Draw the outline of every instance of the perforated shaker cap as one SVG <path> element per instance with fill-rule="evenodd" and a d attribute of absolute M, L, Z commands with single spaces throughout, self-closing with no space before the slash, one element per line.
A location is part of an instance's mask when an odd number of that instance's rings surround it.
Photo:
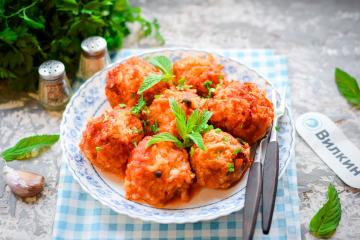
<path fill-rule="evenodd" d="M 62 76 L 65 72 L 65 67 L 63 63 L 59 61 L 55 60 L 48 60 L 40 65 L 38 72 L 41 78 L 45 80 L 53 80 L 57 79 Z"/>
<path fill-rule="evenodd" d="M 105 39 L 99 36 L 91 36 L 93 37 L 86 38 L 86 39 L 82 41 L 81 46 L 82 50 L 87 54 L 91 56 L 96 56 L 102 54 L 103 54 L 107 47 L 107 44 Z"/>

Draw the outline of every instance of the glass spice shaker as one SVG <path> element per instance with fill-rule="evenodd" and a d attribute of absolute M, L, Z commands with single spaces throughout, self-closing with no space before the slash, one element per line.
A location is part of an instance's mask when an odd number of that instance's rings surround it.
<path fill-rule="evenodd" d="M 107 49 L 107 44 L 105 39 L 99 36 L 94 36 L 84 39 L 81 44 L 82 52 L 80 59 L 79 70 L 77 76 L 80 80 L 84 81 L 86 80 L 97 72 L 104 68 L 104 67 L 110 63 L 110 58 Z"/>
<path fill-rule="evenodd" d="M 49 110 L 60 110 L 64 109 L 66 105 L 69 100 L 72 93 L 69 81 L 66 75 L 64 63 L 56 60 L 50 60 L 41 64 L 38 70 L 39 76 L 39 100 L 44 107 Z"/>

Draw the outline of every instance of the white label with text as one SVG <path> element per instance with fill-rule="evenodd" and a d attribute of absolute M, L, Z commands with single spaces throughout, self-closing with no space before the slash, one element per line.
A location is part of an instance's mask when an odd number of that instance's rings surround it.
<path fill-rule="evenodd" d="M 336 124 L 323 114 L 314 112 L 310 112 L 302 115 L 296 120 L 296 129 L 299 134 L 328 166 L 348 185 L 355 188 L 360 188 L 360 151 L 343 133 L 336 125 Z"/>

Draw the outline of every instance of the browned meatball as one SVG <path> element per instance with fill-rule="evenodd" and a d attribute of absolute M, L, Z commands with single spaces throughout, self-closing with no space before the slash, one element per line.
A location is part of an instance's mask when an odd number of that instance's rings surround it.
<path fill-rule="evenodd" d="M 181 106 L 187 116 L 191 114 L 196 108 L 200 108 L 202 101 L 198 95 L 196 95 L 194 90 L 181 91 L 172 89 L 172 90 L 168 89 L 156 98 L 149 107 L 148 118 L 149 126 L 156 125 L 159 127 L 158 132 L 168 132 L 174 135 L 178 136 L 176 128 L 176 122 L 175 117 L 170 108 L 169 99 L 175 99 L 177 103 Z M 150 131 L 150 134 L 154 133 Z"/>
<path fill-rule="evenodd" d="M 231 135 L 218 129 L 214 129 L 204 134 L 203 139 L 206 150 L 204 151 L 194 145 L 191 151 L 191 165 L 196 175 L 197 182 L 200 186 L 204 186 L 209 188 L 224 189 L 228 188 L 240 180 L 251 164 L 250 153 L 250 146 L 246 143 L 241 143 Z"/>
<path fill-rule="evenodd" d="M 236 137 L 240 137 L 250 144 L 253 144 L 264 136 L 272 123 L 274 115 L 273 107 L 270 101 L 266 97 L 265 92 L 261 91 L 254 83 L 243 83 L 237 81 L 229 82 L 218 88 L 213 99 L 207 99 L 206 108 L 214 114 L 210 120 L 210 122 L 216 127 L 218 127 L 230 133 Z"/>
<path fill-rule="evenodd" d="M 186 85 L 191 85 L 195 89 L 196 89 L 198 94 L 202 96 L 208 96 L 208 89 L 205 85 L 206 82 L 209 82 L 209 87 L 215 88 L 218 83 L 226 76 L 223 71 L 223 66 L 217 63 L 215 59 L 211 54 L 206 57 L 187 57 L 180 60 L 174 63 L 173 70 L 176 77 L 176 81 L 179 82 L 179 80 L 183 78 L 185 81 Z"/>
<path fill-rule="evenodd" d="M 194 175 L 191 171 L 190 165 L 188 161 L 188 155 L 186 150 L 177 148 L 172 142 L 161 142 L 153 145 L 147 148 L 147 143 L 151 137 L 149 136 L 144 138 L 132 152 L 129 161 L 126 172 L 125 183 L 125 188 L 126 198 L 130 200 L 143 202 L 143 201 L 151 205 L 161 206 L 167 203 L 171 200 L 179 198 L 184 201 L 188 200 L 189 196 L 189 189 L 193 181 Z"/>
<path fill-rule="evenodd" d="M 126 165 L 131 151 L 134 147 L 134 144 L 138 143 L 143 137 L 143 131 L 141 123 L 139 119 L 133 115 L 131 113 L 129 108 L 122 109 L 116 106 L 112 111 L 106 112 L 100 116 L 93 119 L 88 122 L 86 128 L 83 133 L 82 139 L 80 145 L 81 150 L 87 159 L 91 161 L 91 163 L 103 170 L 114 173 L 123 178 L 125 175 Z"/>
<path fill-rule="evenodd" d="M 112 107 L 117 105 L 123 103 L 130 107 L 135 105 L 137 102 L 139 97 L 137 92 L 143 81 L 146 76 L 150 74 L 161 74 L 160 70 L 153 66 L 143 59 L 138 57 L 133 57 L 119 64 L 108 72 L 105 92 L 108 99 Z M 146 101 L 152 101 L 153 97 L 157 94 L 161 92 L 168 87 L 168 84 L 164 82 L 159 82 L 154 86 L 144 92 L 144 97 Z"/>

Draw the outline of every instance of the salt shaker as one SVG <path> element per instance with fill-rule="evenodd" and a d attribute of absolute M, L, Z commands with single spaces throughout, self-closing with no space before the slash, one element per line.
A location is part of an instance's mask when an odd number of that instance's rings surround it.
<path fill-rule="evenodd" d="M 110 58 L 107 49 L 107 44 L 105 39 L 99 36 L 93 36 L 83 40 L 81 44 L 82 52 L 80 59 L 79 70 L 77 77 L 81 80 L 86 80 L 97 72 L 104 68 L 104 67 L 110 63 Z"/>
<path fill-rule="evenodd" d="M 39 76 L 39 100 L 43 106 L 47 109 L 52 110 L 60 110 L 64 109 L 66 105 L 69 100 L 72 93 L 69 81 L 66 75 L 64 63 L 56 60 L 49 60 L 40 65 L 38 70 Z"/>

